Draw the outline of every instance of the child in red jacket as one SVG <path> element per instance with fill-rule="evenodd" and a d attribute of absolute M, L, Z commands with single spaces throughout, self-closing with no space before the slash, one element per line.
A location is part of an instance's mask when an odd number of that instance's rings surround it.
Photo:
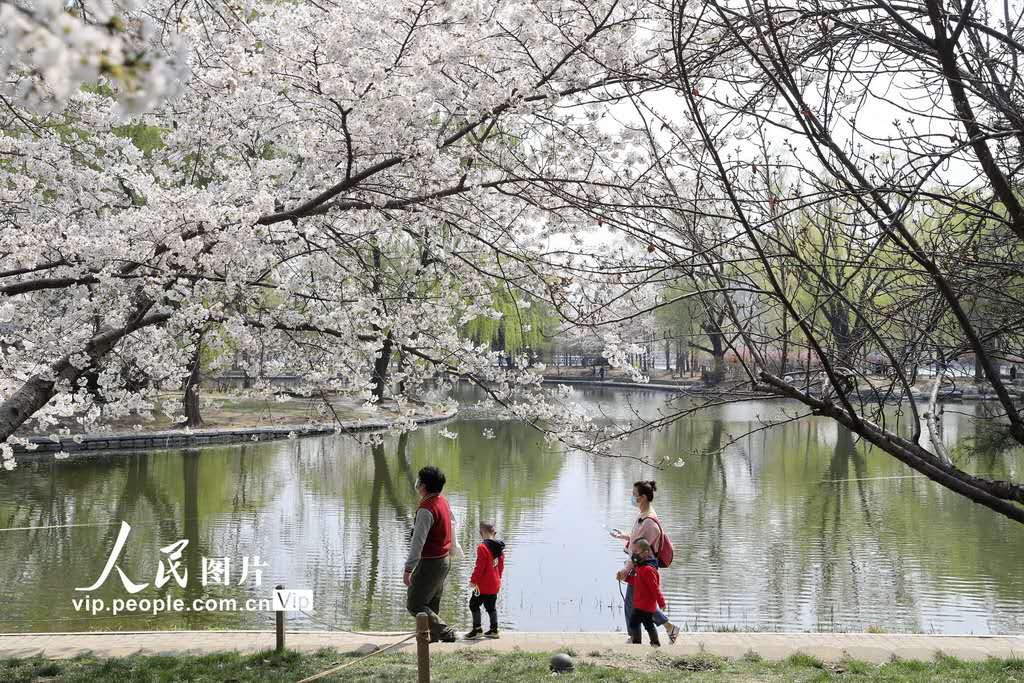
<path fill-rule="evenodd" d="M 641 643 L 639 628 L 641 624 L 647 632 L 652 646 L 659 647 L 660 643 L 656 627 L 653 620 L 656 607 L 666 608 L 666 601 L 660 589 L 660 577 L 658 571 L 658 560 L 654 555 L 648 540 L 640 538 L 633 543 L 636 553 L 633 558 L 635 569 L 624 579 L 634 587 L 633 606 L 629 627 L 633 635 L 633 644 Z"/>
<path fill-rule="evenodd" d="M 504 567 L 504 542 L 496 540 L 496 533 L 494 523 L 481 521 L 479 530 L 482 542 L 478 545 L 476 563 L 470 579 L 470 584 L 474 589 L 469 605 L 473 620 L 473 629 L 464 635 L 466 639 L 476 639 L 482 635 L 491 638 L 498 638 L 496 602 Z M 481 605 L 487 610 L 491 629 L 482 633 Z"/>

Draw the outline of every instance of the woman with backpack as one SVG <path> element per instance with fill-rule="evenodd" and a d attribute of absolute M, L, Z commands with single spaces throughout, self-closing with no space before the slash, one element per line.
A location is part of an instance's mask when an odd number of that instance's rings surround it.
<path fill-rule="evenodd" d="M 634 482 L 631 504 L 639 509 L 639 516 L 628 535 L 616 529 L 612 530 L 612 536 L 626 542 L 624 550 L 628 558 L 623 568 L 616 575 L 617 580 L 624 581 L 635 569 L 633 557 L 638 552 L 634 542 L 642 538 L 649 544 L 659 562 L 661 568 L 667 567 L 672 561 L 673 551 L 671 543 L 664 532 L 652 505 L 657 483 L 652 480 Z M 624 601 L 625 618 L 631 642 L 639 641 L 639 628 L 634 629 L 630 626 L 633 609 L 634 586 L 629 584 L 626 590 Z M 654 615 L 655 625 L 664 625 L 671 644 L 675 642 L 680 631 L 679 627 L 671 623 L 668 618 L 661 609 L 657 609 Z"/>

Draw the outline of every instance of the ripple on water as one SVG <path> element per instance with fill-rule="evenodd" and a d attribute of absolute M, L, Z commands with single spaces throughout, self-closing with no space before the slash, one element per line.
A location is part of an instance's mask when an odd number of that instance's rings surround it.
<path fill-rule="evenodd" d="M 292 628 L 402 629 L 410 627 L 401 577 L 411 521 L 418 503 L 412 489 L 418 467 L 437 463 L 449 476 L 447 492 L 461 524 L 460 539 L 472 557 L 479 520 L 494 520 L 508 544 L 505 585 L 499 603 L 503 627 L 528 630 L 621 630 L 622 595 L 614 576 L 626 556 L 606 528 L 628 528 L 637 514 L 627 502 L 634 479 L 657 478 L 656 507 L 676 546 L 676 563 L 661 574 L 672 617 L 690 629 L 733 628 L 768 630 L 927 630 L 951 633 L 1020 632 L 1024 621 L 1024 531 L 924 480 L 904 478 L 908 471 L 892 458 L 866 449 L 834 426 L 815 418 L 743 439 L 719 453 L 720 446 L 780 409 L 780 403 L 753 403 L 686 420 L 646 437 L 642 446 L 648 456 L 686 460 L 686 467 L 652 470 L 628 459 L 598 459 L 544 450 L 537 434 L 521 424 L 471 410 L 445 426 L 460 435 L 455 441 L 437 437 L 439 426 L 428 427 L 375 448 L 341 437 L 25 464 L 0 480 L 0 523 L 7 527 L 102 523 L 117 517 L 134 527 L 120 565 L 133 580 L 152 581 L 161 547 L 187 537 L 188 589 L 170 591 L 188 597 L 264 597 L 273 585 L 312 589 L 317 603 L 311 615 L 289 615 Z M 240 612 L 117 617 L 76 614 L 70 602 L 103 569 L 117 526 L 84 526 L 43 531 L 0 532 L 0 627 L 10 631 L 175 627 L 266 627 L 271 615 Z M 236 577 L 246 556 L 264 562 L 262 585 L 200 586 L 203 557 L 230 557 Z M 470 559 L 454 562 L 441 611 L 460 626 L 468 622 Z M 663 397 L 650 392 L 628 396 L 599 390 L 580 394 L 598 415 L 597 399 L 608 401 L 612 414 L 657 410 Z M 102 598 L 124 596 L 115 576 L 98 593 Z M 951 415 L 962 438 L 973 430 L 967 418 Z M 1013 454 L 1000 466 L 1022 468 L 1021 455 Z M 641 447 L 639 440 L 623 444 L 624 451 Z"/>

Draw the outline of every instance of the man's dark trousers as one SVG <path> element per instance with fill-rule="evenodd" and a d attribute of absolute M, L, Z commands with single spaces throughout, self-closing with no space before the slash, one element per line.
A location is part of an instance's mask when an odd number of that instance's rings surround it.
<path fill-rule="evenodd" d="M 451 630 L 438 616 L 445 581 L 450 569 L 450 561 L 447 556 L 443 558 L 421 559 L 412 574 L 411 583 L 407 590 L 407 609 L 414 616 L 421 612 L 426 613 L 430 620 L 431 639 L 435 641 L 440 639 L 444 633 Z"/>

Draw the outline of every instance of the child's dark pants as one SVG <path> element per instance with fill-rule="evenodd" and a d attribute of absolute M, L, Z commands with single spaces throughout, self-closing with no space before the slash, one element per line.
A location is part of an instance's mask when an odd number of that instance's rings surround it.
<path fill-rule="evenodd" d="M 481 628 L 481 613 L 480 608 L 482 604 L 488 613 L 491 630 L 498 629 L 498 623 L 496 607 L 497 594 L 485 595 L 478 595 L 474 594 L 471 598 L 469 605 L 472 614 L 473 624 L 474 628 Z"/>
<path fill-rule="evenodd" d="M 633 639 L 633 644 L 641 644 L 640 631 L 641 624 L 648 634 L 651 645 L 660 645 L 657 629 L 654 622 L 655 613 L 641 610 L 634 608 L 631 615 L 629 624 Z"/>

